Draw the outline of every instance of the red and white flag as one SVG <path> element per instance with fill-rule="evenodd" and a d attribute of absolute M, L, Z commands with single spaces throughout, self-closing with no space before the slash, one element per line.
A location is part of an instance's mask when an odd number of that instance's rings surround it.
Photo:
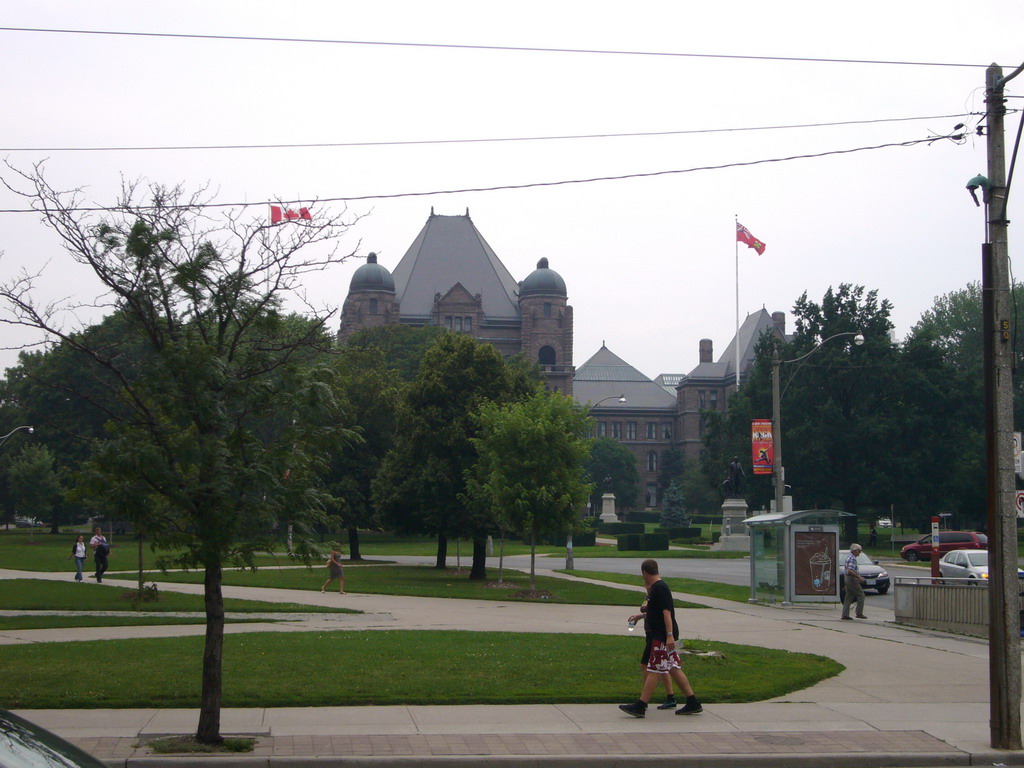
<path fill-rule="evenodd" d="M 764 242 L 753 236 L 751 232 L 737 221 L 736 225 L 737 229 L 737 241 L 745 244 L 756 251 L 760 256 L 764 253 L 766 246 Z"/>
<path fill-rule="evenodd" d="M 270 205 L 270 220 L 272 224 L 280 223 L 284 221 L 292 221 L 302 219 L 311 220 L 312 218 L 308 208 L 304 207 L 298 209 L 297 211 L 279 206 Z"/>

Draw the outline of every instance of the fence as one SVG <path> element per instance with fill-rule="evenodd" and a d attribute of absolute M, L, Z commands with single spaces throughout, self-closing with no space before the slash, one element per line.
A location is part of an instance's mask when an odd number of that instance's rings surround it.
<path fill-rule="evenodd" d="M 987 583 L 964 579 L 895 578 L 894 599 L 895 618 L 897 623 L 983 637 L 989 637 L 989 593 Z"/>

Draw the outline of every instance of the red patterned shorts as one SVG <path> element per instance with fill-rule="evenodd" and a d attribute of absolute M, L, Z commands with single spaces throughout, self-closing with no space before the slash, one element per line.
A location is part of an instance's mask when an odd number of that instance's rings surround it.
<path fill-rule="evenodd" d="M 674 650 L 669 651 L 663 642 L 659 640 L 653 640 L 649 661 L 648 659 L 647 671 L 654 673 L 667 674 L 673 669 L 681 668 L 680 660 L 676 651 Z"/>

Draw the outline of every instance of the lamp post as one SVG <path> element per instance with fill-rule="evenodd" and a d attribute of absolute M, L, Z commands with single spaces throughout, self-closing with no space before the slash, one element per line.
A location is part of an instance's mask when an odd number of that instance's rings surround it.
<path fill-rule="evenodd" d="M 854 336 L 853 342 L 858 346 L 864 344 L 864 336 L 859 332 L 842 332 L 831 336 L 819 342 L 806 354 L 790 360 L 781 360 L 777 349 L 773 352 L 772 363 L 772 406 L 773 410 L 772 429 L 773 455 L 773 474 L 775 485 L 775 514 L 782 514 L 784 510 L 785 471 L 782 461 L 782 438 L 780 402 L 782 393 L 780 379 L 781 365 L 801 362 L 815 353 L 826 343 L 834 339 L 847 336 Z M 784 604 L 791 603 L 790 587 L 788 574 L 784 574 L 784 587 L 783 594 Z M 784 545 L 788 548 L 788 536 Z"/>
<path fill-rule="evenodd" d="M 591 410 L 599 405 L 604 402 L 609 400 L 616 399 L 618 403 L 622 404 L 626 404 L 626 398 L 624 394 L 621 394 L 617 396 L 610 396 L 603 398 L 589 406 Z"/>
<path fill-rule="evenodd" d="M 17 427 L 5 435 L 0 436 L 0 446 L 2 446 L 6 441 L 10 437 L 17 432 L 21 430 L 26 430 L 31 435 L 34 431 L 34 427 L 26 425 L 22 425 Z"/>

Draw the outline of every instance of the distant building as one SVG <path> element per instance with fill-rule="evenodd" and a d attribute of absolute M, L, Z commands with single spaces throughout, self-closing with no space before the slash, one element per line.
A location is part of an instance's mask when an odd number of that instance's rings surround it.
<path fill-rule="evenodd" d="M 518 283 L 475 227 L 469 215 L 439 216 L 432 209 L 425 225 L 392 272 L 379 263 L 372 252 L 353 275 L 343 307 L 338 339 L 343 344 L 355 331 L 382 325 L 439 326 L 491 343 L 507 357 L 520 353 L 541 366 L 547 388 L 573 396 L 578 403 L 590 403 L 596 435 L 618 440 L 634 454 L 641 479 L 641 497 L 646 507 L 659 507 L 657 477 L 665 449 L 677 447 L 690 459 L 700 455 L 706 412 L 724 410 L 736 387 L 736 347 L 739 343 L 739 379 L 743 381 L 754 358 L 755 345 L 765 331 L 785 337 L 785 314 L 761 310 L 747 317 L 721 357 L 715 362 L 710 339 L 699 340 L 699 363 L 689 374 L 661 374 L 652 380 L 604 346 L 577 370 L 573 365 L 573 312 L 563 278 L 541 257 L 535 270 Z"/>
<path fill-rule="evenodd" d="M 378 263 L 374 253 L 353 275 L 343 307 L 338 339 L 343 343 L 353 332 L 374 326 L 400 324 L 416 327 L 439 326 L 491 343 L 506 357 L 521 353 L 541 366 L 548 388 L 572 395 L 574 367 L 572 361 L 573 315 L 564 281 L 544 257 L 522 282 L 515 281 L 468 216 L 439 216 L 432 211 L 425 225 L 392 273 Z"/>

